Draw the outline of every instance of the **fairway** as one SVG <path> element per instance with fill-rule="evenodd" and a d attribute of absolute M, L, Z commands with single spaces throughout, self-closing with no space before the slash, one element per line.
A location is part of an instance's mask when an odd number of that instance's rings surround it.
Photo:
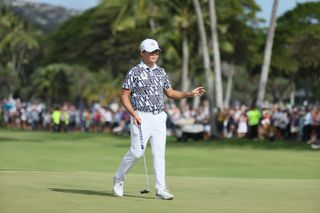
<path fill-rule="evenodd" d="M 319 151 L 310 149 L 308 145 L 292 142 L 292 144 L 281 142 L 256 142 L 244 140 L 220 141 L 190 141 L 186 143 L 178 143 L 172 138 L 168 138 L 167 153 L 167 182 L 170 189 L 175 196 L 174 201 L 166 201 L 155 199 L 153 187 L 149 194 L 140 195 L 139 191 L 145 187 L 145 176 L 141 159 L 128 175 L 125 187 L 125 196 L 121 198 L 112 197 L 112 178 L 113 174 L 129 146 L 129 137 L 104 134 L 80 133 L 58 134 L 42 132 L 26 132 L 0 129 L 0 212 L 8 213 L 33 212 L 108 212 L 112 213 L 129 212 L 187 212 L 236 212 L 320 212 L 320 206 L 319 198 L 320 192 L 320 186 Z M 150 148 L 146 155 L 149 173 L 152 174 Z"/>

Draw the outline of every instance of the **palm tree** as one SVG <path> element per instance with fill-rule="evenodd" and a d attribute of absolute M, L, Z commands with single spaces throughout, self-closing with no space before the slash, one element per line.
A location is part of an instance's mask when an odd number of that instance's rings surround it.
<path fill-rule="evenodd" d="M 211 32 L 212 40 L 213 56 L 215 75 L 216 103 L 220 110 L 223 106 L 223 91 L 222 86 L 221 67 L 221 63 L 219 47 L 218 39 L 217 26 L 217 22 L 215 6 L 215 0 L 209 0 L 210 21 Z"/>
<path fill-rule="evenodd" d="M 140 21 L 144 21 L 148 22 L 151 32 L 154 32 L 156 29 L 156 23 L 154 17 L 158 15 L 158 5 L 152 0 L 138 0 L 130 1 L 108 0 L 102 0 L 101 6 L 105 8 L 117 8 L 118 13 L 113 22 L 112 27 L 112 33 L 115 34 L 118 32 L 124 31 L 128 29 L 134 29 Z"/>
<path fill-rule="evenodd" d="M 50 64 L 44 67 L 40 67 L 32 74 L 31 78 L 33 87 L 36 88 L 34 95 L 46 98 L 47 103 L 52 104 L 50 103 L 65 101 L 65 100 L 72 101 L 76 99 L 76 98 L 80 98 L 90 102 L 94 100 L 97 101 L 100 95 L 102 96 L 106 95 L 108 89 L 108 95 L 113 94 L 115 86 L 115 84 L 120 83 L 115 78 L 111 83 L 110 78 L 110 72 L 103 72 L 103 76 L 100 72 L 94 75 L 91 71 L 84 67 L 77 65 L 72 66 L 67 64 L 61 63 L 57 63 L 55 64 Z"/>
<path fill-rule="evenodd" d="M 264 56 L 261 74 L 259 86 L 258 95 L 256 105 L 261 106 L 264 100 L 264 96 L 265 96 L 267 82 L 270 65 L 272 50 L 273 41 L 276 24 L 276 14 L 279 2 L 279 0 L 274 0 L 272 12 L 269 29 L 268 31 L 266 44 L 264 52 Z"/>
<path fill-rule="evenodd" d="M 183 0 L 172 0 L 165 6 L 169 13 L 173 15 L 172 22 L 168 25 L 172 28 L 171 32 L 179 28 L 179 34 L 180 38 L 174 39 L 181 43 L 181 49 L 177 50 L 179 53 L 182 49 L 182 61 L 181 82 L 181 91 L 188 91 L 190 82 L 189 75 L 189 53 L 190 49 L 189 44 L 189 32 L 191 28 L 193 13 L 189 10 L 193 9 L 192 5 L 189 1 Z M 184 105 L 187 99 L 181 99 L 180 102 L 180 106 Z"/>
<path fill-rule="evenodd" d="M 37 89 L 34 95 L 38 95 L 46 98 L 46 102 L 50 105 L 56 101 L 62 101 L 66 98 L 69 98 L 71 85 L 72 71 L 70 66 L 65 64 L 51 64 L 44 67 L 40 67 L 31 76 L 33 87 Z"/>
<path fill-rule="evenodd" d="M 214 111 L 213 112 L 214 106 L 214 102 L 213 81 L 213 76 L 210 67 L 210 61 L 208 49 L 207 39 L 203 18 L 202 11 L 200 5 L 199 0 L 193 0 L 194 5 L 197 18 L 198 28 L 200 36 L 202 47 L 203 61 L 205 70 L 205 74 L 207 87 L 207 95 L 209 103 L 209 112 L 210 118 L 211 134 L 216 137 L 216 129 Z"/>
<path fill-rule="evenodd" d="M 26 84 L 26 77 L 22 66 L 26 63 L 26 53 L 34 50 L 38 48 L 38 43 L 36 39 L 36 32 L 32 30 L 30 26 L 15 15 L 5 9 L 2 9 L 0 19 L 1 30 L 0 35 L 0 54 L 1 58 L 6 57 L 10 58 L 11 64 L 10 64 L 13 74 L 19 76 L 22 82 Z"/>
<path fill-rule="evenodd" d="M 224 106 L 229 107 L 230 103 L 232 89 L 233 83 L 233 77 L 235 73 L 235 65 L 232 63 L 223 62 L 222 65 L 222 70 L 225 76 L 226 78 L 227 76 L 227 82 L 225 96 L 224 102 Z"/>

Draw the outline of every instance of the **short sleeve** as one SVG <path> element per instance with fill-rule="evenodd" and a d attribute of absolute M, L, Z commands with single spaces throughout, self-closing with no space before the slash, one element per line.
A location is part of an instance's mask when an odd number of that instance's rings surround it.
<path fill-rule="evenodd" d="M 170 88 L 171 86 L 171 84 L 167 74 L 164 70 L 163 68 L 162 70 L 164 74 L 164 88 L 165 90 Z"/>
<path fill-rule="evenodd" d="M 133 72 L 131 71 L 129 71 L 126 76 L 123 82 L 122 87 L 123 89 L 127 89 L 131 90 L 133 87 L 134 83 L 134 79 Z"/>

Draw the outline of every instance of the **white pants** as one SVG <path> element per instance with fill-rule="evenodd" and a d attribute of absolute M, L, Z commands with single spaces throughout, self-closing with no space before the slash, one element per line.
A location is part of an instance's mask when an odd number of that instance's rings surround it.
<path fill-rule="evenodd" d="M 164 111 L 154 116 L 153 113 L 146 112 L 142 112 L 138 111 L 137 113 L 141 119 L 141 127 L 143 138 L 144 147 L 146 148 L 149 138 L 151 138 L 150 142 L 152 153 L 152 163 L 154 172 L 155 184 L 155 190 L 163 190 L 166 188 L 165 177 L 165 158 L 166 136 L 166 123 L 167 115 Z M 130 170 L 138 159 L 142 157 L 144 150 L 142 150 L 141 145 L 140 134 L 138 126 L 135 125 L 131 117 L 131 145 L 129 150 L 124 157 L 118 169 L 115 174 L 115 178 L 121 181 L 125 181 L 125 176 Z"/>

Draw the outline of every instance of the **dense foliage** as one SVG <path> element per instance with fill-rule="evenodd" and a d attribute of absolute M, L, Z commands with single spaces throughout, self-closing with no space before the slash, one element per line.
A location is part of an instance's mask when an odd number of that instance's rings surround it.
<path fill-rule="evenodd" d="M 200 48 L 200 41 L 198 33 L 195 12 L 191 1 L 183 0 L 161 1 L 145 0 L 123 1 L 115 0 L 102 1 L 98 6 L 68 20 L 55 32 L 45 35 L 41 35 L 27 23 L 6 8 L 1 7 L 0 27 L 0 96 L 6 96 L 10 94 L 16 94 L 24 98 L 43 98 L 49 102 L 74 101 L 80 98 L 88 102 L 99 101 L 106 103 L 117 98 L 122 79 L 128 69 L 139 61 L 139 42 L 148 36 L 157 39 L 163 49 L 160 64 L 164 66 L 169 74 L 174 87 L 180 90 L 182 65 L 182 46 L 183 38 L 187 38 L 190 56 L 189 63 L 189 79 L 192 86 L 204 84 L 205 80 Z M 292 91 L 301 90 L 307 92 L 309 101 L 319 101 L 320 93 L 319 83 L 320 41 L 320 2 L 297 4 L 297 7 L 278 18 L 274 44 L 270 76 L 271 80 L 268 84 L 267 99 L 271 101 L 279 101 L 287 99 Z M 227 0 L 216 1 L 219 41 L 222 61 L 235 67 L 232 99 L 249 104 L 258 87 L 257 82 L 259 77 L 265 38 L 265 29 L 259 27 L 260 21 L 255 14 L 260 10 L 254 0 Z M 201 1 L 207 33 L 211 32 L 207 1 Z M 223 82 L 228 78 L 228 70 L 223 70 L 224 75 Z"/>

